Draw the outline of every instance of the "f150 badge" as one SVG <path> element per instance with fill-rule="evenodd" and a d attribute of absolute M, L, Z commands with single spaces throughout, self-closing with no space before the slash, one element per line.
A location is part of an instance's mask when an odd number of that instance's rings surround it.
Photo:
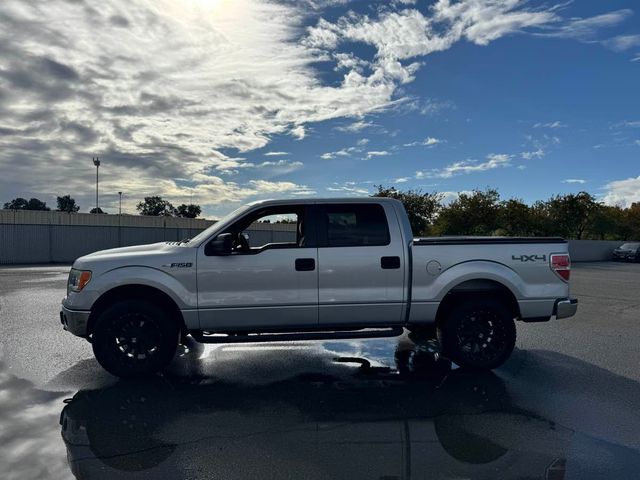
<path fill-rule="evenodd" d="M 522 255 L 518 256 L 512 255 L 512 260 L 518 260 L 522 262 L 531 262 L 542 261 L 546 261 L 546 255 Z"/>
<path fill-rule="evenodd" d="M 192 267 L 193 264 L 190 262 L 186 262 L 182 263 L 175 263 L 161 265 L 164 267 L 177 268 L 188 268 Z"/>

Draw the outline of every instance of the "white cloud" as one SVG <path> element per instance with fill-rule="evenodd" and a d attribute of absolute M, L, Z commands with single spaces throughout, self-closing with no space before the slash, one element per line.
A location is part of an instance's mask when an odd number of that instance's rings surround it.
<path fill-rule="evenodd" d="M 630 48 L 640 46 L 640 34 L 635 34 L 633 35 L 622 35 L 616 36 L 603 42 L 607 46 L 613 50 L 618 52 L 626 50 Z"/>
<path fill-rule="evenodd" d="M 257 164 L 256 167 L 262 169 L 267 169 L 274 174 L 281 175 L 295 171 L 300 169 L 303 167 L 303 163 L 299 161 L 279 160 L 277 161 L 267 161 Z"/>
<path fill-rule="evenodd" d="M 525 151 L 521 152 L 521 157 L 526 160 L 530 160 L 534 158 L 541 158 L 545 156 L 545 153 L 543 149 L 539 148 L 537 150 L 533 151 Z"/>
<path fill-rule="evenodd" d="M 574 18 L 542 34 L 546 36 L 551 36 L 561 38 L 571 38 L 588 42 L 594 40 L 601 29 L 615 26 L 622 22 L 633 15 L 633 11 L 629 9 L 623 9 L 585 18 Z"/>
<path fill-rule="evenodd" d="M 630 58 L 630 62 L 640 62 L 640 54 L 636 54 L 636 56 L 631 59 Z"/>
<path fill-rule="evenodd" d="M 417 98 L 410 99 L 402 105 L 402 108 L 408 111 L 416 111 L 423 115 L 434 116 L 446 110 L 456 110 L 457 106 L 454 102 L 447 100 L 441 100 L 430 98 L 421 99 Z"/>
<path fill-rule="evenodd" d="M 224 174 L 237 174 L 240 169 L 267 169 L 273 174 L 280 174 L 289 173 L 303 167 L 303 163 L 298 161 L 292 161 L 283 159 L 275 161 L 265 161 L 260 163 L 256 163 L 245 161 L 245 158 L 239 157 L 229 157 L 218 151 L 214 151 L 211 158 L 208 163 L 210 167 Z"/>
<path fill-rule="evenodd" d="M 393 183 L 405 183 L 412 179 L 410 178 L 412 177 L 399 177 L 394 180 Z"/>
<path fill-rule="evenodd" d="M 605 204 L 610 205 L 619 205 L 626 208 L 635 202 L 640 202 L 640 176 L 636 177 L 631 177 L 623 180 L 619 180 L 610 182 L 604 186 L 606 192 L 602 199 Z"/>
<path fill-rule="evenodd" d="M 362 73 L 365 68 L 370 66 L 370 62 L 364 60 L 356 56 L 352 53 L 346 53 L 340 52 L 333 55 L 333 57 L 336 61 L 336 66 L 334 69 L 335 71 L 344 70 L 353 70 Z"/>
<path fill-rule="evenodd" d="M 471 195 L 474 193 L 469 190 L 464 190 L 460 191 L 443 191 L 438 193 L 442 195 L 442 203 L 447 205 L 454 201 L 458 199 L 461 194 Z"/>
<path fill-rule="evenodd" d="M 362 138 L 358 140 L 357 143 L 358 146 L 363 146 L 369 143 L 369 139 L 367 138 Z"/>
<path fill-rule="evenodd" d="M 304 45 L 329 55 L 343 42 L 360 42 L 371 45 L 377 50 L 375 58 L 366 65 L 373 71 L 367 78 L 362 75 L 359 60 L 351 55 L 337 57 L 338 68 L 352 67 L 351 72 L 345 76 L 345 83 L 385 85 L 391 82 L 402 84 L 412 81 L 422 63 L 405 61 L 449 48 L 462 38 L 482 46 L 507 34 L 522 32 L 527 28 L 540 27 L 560 20 L 552 8 L 527 9 L 521 0 L 509 0 L 501 2 L 490 0 L 461 1 L 452 4 L 449 0 L 440 0 L 429 8 L 426 16 L 417 9 L 409 8 L 398 10 L 380 9 L 376 19 L 368 15 L 351 12 L 334 22 L 321 18 L 317 24 L 308 28 Z"/>
<path fill-rule="evenodd" d="M 611 126 L 614 128 L 624 127 L 633 128 L 640 128 L 640 120 L 624 120 L 626 121 L 619 122 Z"/>
<path fill-rule="evenodd" d="M 407 147 L 422 146 L 433 147 L 443 142 L 443 140 L 433 137 L 427 137 L 426 139 L 421 141 L 417 141 L 405 144 L 403 146 Z"/>
<path fill-rule="evenodd" d="M 348 157 L 355 153 L 361 152 L 363 149 L 356 147 L 348 147 L 337 151 L 323 153 L 323 154 L 319 156 L 323 159 L 328 160 L 333 159 L 337 157 Z"/>
<path fill-rule="evenodd" d="M 581 179 L 569 178 L 571 179 L 566 179 L 562 181 L 562 183 L 571 184 L 585 184 L 587 180 Z"/>
<path fill-rule="evenodd" d="M 345 126 L 336 127 L 336 130 L 353 133 L 358 132 L 367 128 L 375 126 L 375 124 L 367 121 L 361 120 L 352 123 Z"/>
<path fill-rule="evenodd" d="M 213 151 L 212 158 L 208 161 L 209 165 L 217 170 L 222 171 L 234 171 L 240 168 L 245 168 L 252 167 L 255 165 L 249 162 L 245 162 L 245 158 L 239 157 L 230 157 L 222 153 L 217 151 Z"/>
<path fill-rule="evenodd" d="M 442 203 L 446 205 L 447 205 L 456 200 L 457 200 L 461 192 L 453 191 L 442 191 L 444 192 L 439 192 L 442 196 Z"/>
<path fill-rule="evenodd" d="M 450 178 L 457 175 L 473 173 L 507 167 L 511 166 L 511 160 L 512 156 L 507 154 L 489 154 L 486 161 L 480 163 L 474 160 L 466 160 L 454 163 L 441 169 L 434 169 L 416 172 L 415 178 L 419 179 L 428 178 Z"/>
<path fill-rule="evenodd" d="M 312 195 L 317 193 L 305 185 L 298 185 L 292 182 L 283 181 L 279 182 L 271 182 L 263 180 L 252 180 L 248 183 L 257 190 L 263 193 L 269 194 L 274 193 L 289 193 L 295 195 Z"/>
<path fill-rule="evenodd" d="M 333 183 L 332 186 L 327 187 L 326 190 L 332 192 L 338 192 L 346 194 L 352 196 L 368 196 L 370 193 L 368 189 L 361 187 L 359 187 L 357 182 L 348 181 L 341 184 L 339 183 Z"/>
<path fill-rule="evenodd" d="M 565 128 L 567 125 L 559 121 L 553 121 L 555 122 L 542 123 L 538 123 L 534 124 L 534 128 Z"/>
<path fill-rule="evenodd" d="M 284 156 L 289 155 L 289 152 L 279 151 L 270 151 L 265 153 L 264 152 L 264 156 Z"/>
<path fill-rule="evenodd" d="M 306 135 L 306 131 L 304 126 L 300 125 L 298 125 L 290 130 L 291 135 L 292 135 L 298 140 L 302 140 L 304 139 Z"/>
<path fill-rule="evenodd" d="M 369 151 L 368 150 L 366 159 L 370 159 L 374 157 L 386 156 L 390 154 L 390 152 L 386 151 Z"/>

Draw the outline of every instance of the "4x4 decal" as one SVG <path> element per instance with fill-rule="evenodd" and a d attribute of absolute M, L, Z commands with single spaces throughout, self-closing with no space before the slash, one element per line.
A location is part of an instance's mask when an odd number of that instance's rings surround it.
<path fill-rule="evenodd" d="M 542 261 L 546 261 L 546 255 L 522 255 L 518 256 L 512 255 L 512 260 L 518 260 L 522 262 L 531 262 Z"/>

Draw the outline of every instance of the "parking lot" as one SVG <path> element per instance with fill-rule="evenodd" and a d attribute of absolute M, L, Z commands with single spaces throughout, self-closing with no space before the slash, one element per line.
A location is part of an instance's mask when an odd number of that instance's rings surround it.
<path fill-rule="evenodd" d="M 640 264 L 593 263 L 574 265 L 571 294 L 580 300 L 578 314 L 573 318 L 537 324 L 518 323 L 518 345 L 509 363 L 490 374 L 465 373 L 432 355 L 436 345 L 414 346 L 406 337 L 358 341 L 297 342 L 288 344 L 183 346 L 165 376 L 146 381 L 122 382 L 104 372 L 93 358 L 90 344 L 63 331 L 58 319 L 59 303 L 65 292 L 68 266 L 0 267 L 0 470 L 6 479 L 55 478 L 413 478 L 637 478 L 640 470 Z"/>

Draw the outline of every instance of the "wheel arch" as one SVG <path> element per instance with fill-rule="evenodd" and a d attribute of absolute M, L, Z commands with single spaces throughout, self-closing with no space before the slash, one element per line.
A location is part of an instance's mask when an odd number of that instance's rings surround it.
<path fill-rule="evenodd" d="M 103 293 L 94 303 L 91 308 L 91 312 L 87 324 L 87 335 L 91 335 L 96 322 L 100 315 L 111 305 L 119 301 L 136 299 L 148 301 L 161 306 L 168 312 L 173 321 L 177 322 L 182 333 L 186 334 L 187 329 L 182 312 L 174 300 L 166 293 L 155 287 L 143 284 L 128 284 L 117 286 Z"/>
<path fill-rule="evenodd" d="M 512 314 L 514 319 L 520 317 L 520 309 L 517 299 L 512 290 L 502 283 L 496 280 L 485 278 L 475 278 L 461 282 L 454 286 L 445 294 L 438 307 L 436 315 L 436 324 L 440 326 L 444 322 L 452 308 L 462 302 L 471 299 L 486 296 L 502 301 L 507 307 Z"/>

